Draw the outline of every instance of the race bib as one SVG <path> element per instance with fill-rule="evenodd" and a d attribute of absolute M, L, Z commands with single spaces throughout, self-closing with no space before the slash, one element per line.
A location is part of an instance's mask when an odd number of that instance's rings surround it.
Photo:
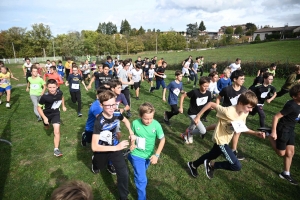
<path fill-rule="evenodd" d="M 198 98 L 197 97 L 196 102 L 197 106 L 201 106 L 207 103 L 208 97 L 207 95 L 206 97 Z"/>
<path fill-rule="evenodd" d="M 112 145 L 112 132 L 105 130 L 107 131 L 101 131 L 99 136 L 99 140 L 104 141 L 102 142 L 106 142 L 110 145 Z"/>
<path fill-rule="evenodd" d="M 261 94 L 261 98 L 266 98 L 269 92 L 268 90 L 268 92 L 264 92 Z"/>
<path fill-rule="evenodd" d="M 59 108 L 62 102 L 62 100 L 58 100 L 60 101 L 55 101 L 52 105 L 51 109 L 55 109 Z"/>
<path fill-rule="evenodd" d="M 233 106 L 237 104 L 238 99 L 240 95 L 239 95 L 235 97 L 230 99 L 230 101 Z"/>
<path fill-rule="evenodd" d="M 62 69 L 58 69 L 58 71 L 64 71 Z"/>
<path fill-rule="evenodd" d="M 32 89 L 40 89 L 41 88 L 39 84 L 31 84 L 30 87 Z"/>
<path fill-rule="evenodd" d="M 177 96 L 178 96 L 180 92 L 181 91 L 177 88 L 173 90 L 173 93 Z"/>
<path fill-rule="evenodd" d="M 137 137 L 136 138 L 136 148 L 140 149 L 145 150 L 145 142 L 146 144 L 145 138 Z"/>
<path fill-rule="evenodd" d="M 236 133 L 247 132 L 249 130 L 244 122 L 245 121 L 232 121 L 231 123 L 233 128 Z"/>
<path fill-rule="evenodd" d="M 72 84 L 71 87 L 73 89 L 79 89 L 79 84 Z"/>

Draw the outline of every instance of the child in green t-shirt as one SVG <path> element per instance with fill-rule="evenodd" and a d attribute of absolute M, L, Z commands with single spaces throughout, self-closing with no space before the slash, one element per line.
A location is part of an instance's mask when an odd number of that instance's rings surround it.
<path fill-rule="evenodd" d="M 156 164 L 163 148 L 165 143 L 164 133 L 161 126 L 159 122 L 153 119 L 155 110 L 152 104 L 145 102 L 140 106 L 139 111 L 140 119 L 137 119 L 132 122 L 132 129 L 137 139 L 131 143 L 131 148 L 132 152 L 127 156 L 132 165 L 134 169 L 134 179 L 137 190 L 138 195 L 138 199 L 146 199 L 146 192 L 147 180 L 146 171 L 150 164 Z M 156 138 L 160 139 L 158 147 L 156 151 L 154 151 Z"/>

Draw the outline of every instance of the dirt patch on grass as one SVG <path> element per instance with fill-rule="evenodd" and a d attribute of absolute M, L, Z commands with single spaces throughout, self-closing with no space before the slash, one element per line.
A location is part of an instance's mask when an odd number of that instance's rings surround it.
<path fill-rule="evenodd" d="M 22 166 L 26 165 L 30 165 L 32 162 L 33 161 L 25 160 L 21 160 L 20 163 L 20 165 L 24 165 Z"/>

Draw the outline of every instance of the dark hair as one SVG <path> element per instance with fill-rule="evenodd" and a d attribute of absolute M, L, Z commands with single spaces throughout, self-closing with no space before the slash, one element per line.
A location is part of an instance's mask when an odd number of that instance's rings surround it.
<path fill-rule="evenodd" d="M 111 90 L 108 90 L 101 92 L 98 96 L 100 103 L 103 104 L 103 102 L 104 102 L 116 97 L 116 96 Z"/>
<path fill-rule="evenodd" d="M 163 64 L 167 64 L 166 60 L 165 62 L 164 60 L 162 63 L 163 66 Z"/>
<path fill-rule="evenodd" d="M 105 63 L 103 65 L 103 70 L 105 67 L 109 68 L 109 65 Z"/>
<path fill-rule="evenodd" d="M 123 86 L 122 85 L 122 82 L 116 79 L 117 80 L 113 80 L 109 82 L 110 89 L 111 88 L 115 88 L 119 85 Z"/>
<path fill-rule="evenodd" d="M 275 63 L 271 63 L 270 67 L 276 67 L 276 64 Z"/>
<path fill-rule="evenodd" d="M 46 85 L 48 86 L 49 84 L 53 84 L 57 85 L 57 81 L 54 79 L 50 79 L 48 80 Z"/>
<path fill-rule="evenodd" d="M 293 86 L 289 91 L 290 98 L 291 96 L 292 98 L 297 96 L 300 91 L 300 84 L 297 84 Z"/>
<path fill-rule="evenodd" d="M 51 66 L 50 69 L 57 70 L 56 67 L 57 66 Z"/>
<path fill-rule="evenodd" d="M 140 69 L 142 67 L 140 66 L 142 65 L 138 64 L 137 63 L 136 68 Z"/>
<path fill-rule="evenodd" d="M 236 58 L 236 61 L 242 60 L 240 58 Z"/>
<path fill-rule="evenodd" d="M 266 73 L 263 73 L 263 79 L 267 79 L 269 76 L 273 76 L 273 74 L 268 72 L 264 72 Z"/>
<path fill-rule="evenodd" d="M 206 83 L 210 83 L 210 80 L 212 80 L 208 77 L 201 77 L 199 81 L 199 85 L 202 85 Z"/>
<path fill-rule="evenodd" d="M 176 70 L 175 72 L 175 76 L 177 76 L 182 75 L 182 71 L 180 70 Z"/>
<path fill-rule="evenodd" d="M 62 63 L 61 59 L 60 61 L 59 59 L 58 63 Z"/>
<path fill-rule="evenodd" d="M 107 60 L 112 60 L 112 57 L 111 56 L 107 56 Z"/>
<path fill-rule="evenodd" d="M 105 85 L 101 85 L 103 86 L 99 86 L 96 91 L 97 94 L 99 94 L 103 92 L 103 91 L 110 90 L 110 87 L 105 87 Z"/>
<path fill-rule="evenodd" d="M 33 69 L 37 69 L 38 71 L 38 69 L 35 64 L 33 64 L 30 69 L 31 73 L 33 70 Z"/>
<path fill-rule="evenodd" d="M 49 61 L 50 62 L 49 58 L 48 60 L 45 61 L 48 62 Z"/>
<path fill-rule="evenodd" d="M 218 72 L 217 71 L 214 71 L 210 73 L 209 76 L 210 77 L 215 77 L 213 76 L 218 75 Z"/>
<path fill-rule="evenodd" d="M 268 68 L 262 68 L 261 70 L 260 68 L 260 72 L 259 76 L 260 76 L 268 71 Z"/>
<path fill-rule="evenodd" d="M 238 79 L 240 77 L 245 75 L 243 71 L 241 70 L 237 70 L 233 72 L 232 73 L 230 77 L 231 81 L 234 82 L 234 79 Z"/>
<path fill-rule="evenodd" d="M 254 107 L 256 106 L 258 102 L 257 97 L 254 92 L 250 90 L 247 90 L 241 94 L 238 99 L 237 104 L 241 103 L 242 105 L 246 105 L 250 104 L 253 108 Z"/>

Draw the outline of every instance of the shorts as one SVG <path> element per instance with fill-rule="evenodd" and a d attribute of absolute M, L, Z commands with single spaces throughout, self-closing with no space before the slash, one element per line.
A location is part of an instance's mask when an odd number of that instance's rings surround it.
<path fill-rule="evenodd" d="M 148 78 L 148 79 L 150 82 L 153 81 L 153 78 Z"/>
<path fill-rule="evenodd" d="M 189 74 L 189 69 L 188 68 L 184 68 L 183 66 L 182 70 L 182 74 L 185 75 L 185 74 L 189 75 L 190 73 Z"/>
<path fill-rule="evenodd" d="M 140 88 L 141 81 L 137 82 L 134 82 L 134 86 L 133 84 L 135 90 L 138 88 Z"/>
<path fill-rule="evenodd" d="M 49 125 L 50 123 L 55 124 L 60 124 L 60 112 L 56 113 L 46 114 L 45 115 L 48 119 Z M 44 126 L 48 126 L 48 125 L 43 122 L 44 124 Z"/>
<path fill-rule="evenodd" d="M 0 88 L 0 93 L 2 93 L 8 90 L 11 90 L 12 86 L 11 88 L 11 85 L 9 85 L 5 88 Z"/>
<path fill-rule="evenodd" d="M 92 162 L 95 167 L 100 170 L 106 169 L 108 161 L 110 161 L 114 164 L 112 165 L 120 165 L 126 169 L 127 168 L 126 165 L 125 160 L 123 156 L 123 151 L 114 151 L 110 152 L 111 151 L 107 152 L 94 152 L 94 156 Z"/>
<path fill-rule="evenodd" d="M 83 78 L 86 79 L 87 78 L 89 74 L 83 74 Z"/>
<path fill-rule="evenodd" d="M 295 144 L 295 136 L 294 129 L 290 130 L 284 128 L 280 130 L 277 130 L 276 149 L 277 148 L 279 150 L 285 150 L 287 145 L 291 145 L 294 146 Z"/>

